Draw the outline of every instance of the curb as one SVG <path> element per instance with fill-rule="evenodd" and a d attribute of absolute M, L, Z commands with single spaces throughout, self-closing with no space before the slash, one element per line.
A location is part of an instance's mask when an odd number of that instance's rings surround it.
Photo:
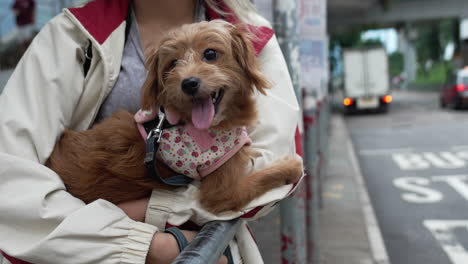
<path fill-rule="evenodd" d="M 369 245 L 372 252 L 372 256 L 374 264 L 390 264 L 390 262 L 386 249 L 380 228 L 377 221 L 375 213 L 368 194 L 367 187 L 362 174 L 361 168 L 358 161 L 354 146 L 351 139 L 349 131 L 344 121 L 344 116 L 338 115 L 339 120 L 343 123 L 343 127 L 348 138 L 347 145 L 348 153 L 352 166 L 354 178 L 359 189 L 358 192 L 362 207 L 362 211 L 366 225 L 367 236 L 369 241 Z"/>

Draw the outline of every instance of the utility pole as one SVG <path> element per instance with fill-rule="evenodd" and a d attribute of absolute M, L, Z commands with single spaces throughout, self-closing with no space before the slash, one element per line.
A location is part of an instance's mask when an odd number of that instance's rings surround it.
<path fill-rule="evenodd" d="M 288 65 L 289 72 L 291 76 L 295 91 L 298 96 L 300 95 L 299 90 L 299 75 L 300 71 L 299 48 L 299 39 L 298 8 L 298 0 L 273 0 L 273 20 L 275 32 L 282 51 Z"/>
<path fill-rule="evenodd" d="M 281 227 L 281 238 L 282 260 L 282 264 L 307 263 L 307 233 L 305 205 L 305 185 L 303 182 L 294 193 L 280 203 Z M 273 0 L 273 23 L 277 38 L 287 64 L 296 95 L 301 103 L 300 73 L 299 40 L 299 27 L 298 0 Z"/>

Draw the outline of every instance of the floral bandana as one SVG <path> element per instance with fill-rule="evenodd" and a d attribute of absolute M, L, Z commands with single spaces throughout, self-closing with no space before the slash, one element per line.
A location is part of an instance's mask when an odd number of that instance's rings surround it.
<path fill-rule="evenodd" d="M 157 155 L 157 158 L 162 161 L 174 171 L 192 178 L 199 180 L 212 172 L 218 168 L 241 149 L 245 145 L 250 145 L 251 141 L 248 135 L 245 127 L 233 129 L 229 131 L 212 129 L 202 130 L 196 129 L 191 123 L 183 126 L 175 126 L 164 130 L 161 139 Z M 142 124 L 154 119 L 157 113 L 139 110 L 135 117 L 140 133 L 146 141 L 147 134 Z"/>

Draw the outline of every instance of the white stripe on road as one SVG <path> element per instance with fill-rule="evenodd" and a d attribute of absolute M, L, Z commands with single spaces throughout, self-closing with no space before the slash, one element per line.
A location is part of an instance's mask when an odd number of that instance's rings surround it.
<path fill-rule="evenodd" d="M 377 221 L 375 213 L 370 200 L 366 185 L 363 178 L 362 172 L 355 153 L 353 144 L 351 140 L 349 140 L 347 145 L 354 176 L 357 185 L 359 189 L 359 194 L 362 206 L 363 213 L 366 224 L 368 237 L 370 246 L 374 260 L 374 263 L 383 264 L 390 264 L 390 262 L 383 239 L 381 231 Z"/>
<path fill-rule="evenodd" d="M 404 153 L 415 152 L 413 148 L 391 148 L 387 149 L 374 149 L 360 150 L 359 153 L 361 155 L 390 155 L 396 153 Z M 453 151 L 457 151 L 468 150 L 468 145 L 457 145 L 459 146 L 454 146 L 449 148 Z"/>
<path fill-rule="evenodd" d="M 450 259 L 453 264 L 466 264 L 468 260 L 468 253 L 463 246 L 458 240 L 454 233 L 454 228 L 463 228 L 468 229 L 468 221 L 464 220 L 425 220 L 423 223 L 426 228 L 429 229 L 441 246 Z"/>
<path fill-rule="evenodd" d="M 358 153 L 361 155 L 389 155 L 395 153 L 405 153 L 414 151 L 411 149 L 413 148 L 397 148 L 393 149 L 382 149 L 366 150 L 362 150 Z"/>

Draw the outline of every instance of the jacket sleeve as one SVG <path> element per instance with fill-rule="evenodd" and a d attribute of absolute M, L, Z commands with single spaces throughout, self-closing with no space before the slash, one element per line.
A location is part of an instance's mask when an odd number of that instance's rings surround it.
<path fill-rule="evenodd" d="M 144 263 L 148 249 L 156 228 L 150 225 L 130 220 L 118 207 L 104 200 L 99 200 L 87 205 L 67 192 L 62 181 L 53 171 L 42 165 L 50 154 L 58 137 L 69 124 L 84 87 L 84 80 L 81 63 L 77 59 L 77 52 L 81 51 L 77 30 L 64 15 L 59 15 L 41 30 L 18 65 L 0 97 L 0 250 L 13 257 L 33 263 L 61 264 L 66 263 Z"/>
<path fill-rule="evenodd" d="M 275 36 L 273 36 L 263 49 L 259 56 L 260 64 L 263 72 L 272 83 L 272 88 L 267 91 L 267 95 L 257 94 L 258 115 L 258 121 L 257 125 L 249 130 L 249 135 L 253 142 L 252 146 L 259 155 L 254 159 L 254 169 L 258 170 L 266 167 L 272 162 L 283 157 L 288 156 L 295 155 L 295 133 L 299 126 L 300 110 L 299 106 L 285 60 Z"/>

